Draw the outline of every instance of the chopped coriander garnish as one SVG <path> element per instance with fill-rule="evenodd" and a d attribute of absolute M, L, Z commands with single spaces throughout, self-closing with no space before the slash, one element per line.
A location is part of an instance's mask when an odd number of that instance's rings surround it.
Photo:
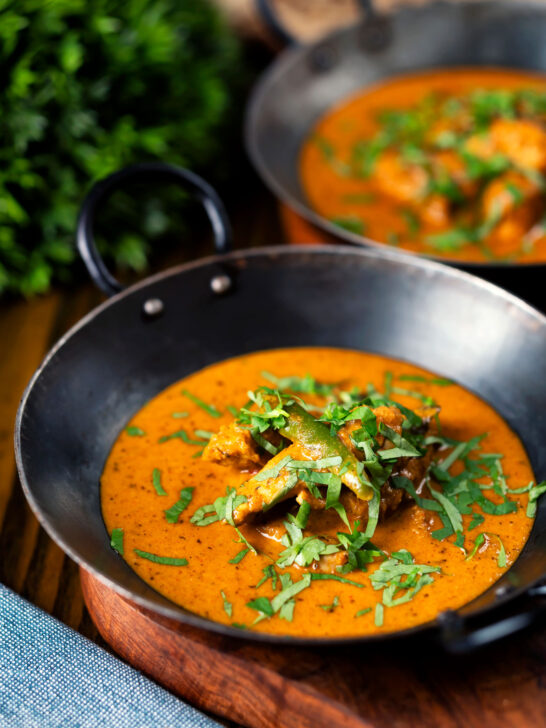
<path fill-rule="evenodd" d="M 209 431 L 199 429 L 195 429 L 194 433 L 197 437 L 201 438 L 204 440 L 210 440 L 210 438 L 215 434 Z"/>
<path fill-rule="evenodd" d="M 193 496 L 194 487 L 186 487 L 180 490 L 180 499 L 168 509 L 164 511 L 167 522 L 174 524 L 178 522 L 178 519 L 181 513 L 187 508 L 191 501 Z"/>
<path fill-rule="evenodd" d="M 185 418 L 189 416 L 189 413 L 184 411 L 180 412 L 175 412 L 171 413 L 171 416 L 176 419 L 180 419 Z"/>
<path fill-rule="evenodd" d="M 272 617 L 274 614 L 275 610 L 274 610 L 270 600 L 266 597 L 262 596 L 248 602 L 247 606 L 254 610 L 258 611 L 262 615 L 268 617 Z"/>
<path fill-rule="evenodd" d="M 318 605 L 320 608 L 327 612 L 333 612 L 335 609 L 339 604 L 339 598 L 336 594 L 333 599 L 332 603 L 328 604 L 324 604 Z"/>
<path fill-rule="evenodd" d="M 239 551 L 236 555 L 236 556 L 231 559 L 230 559 L 228 563 L 233 564 L 237 564 L 242 561 L 242 560 L 250 551 L 249 547 L 245 547 Z"/>
<path fill-rule="evenodd" d="M 128 435 L 132 437 L 141 437 L 146 435 L 145 431 L 143 430 L 139 427 L 135 426 L 127 426 L 125 430 Z"/>
<path fill-rule="evenodd" d="M 289 574 L 282 574 L 281 577 L 282 590 L 277 595 L 270 600 L 266 597 L 259 597 L 247 603 L 247 606 L 259 612 L 259 617 L 254 621 L 256 623 L 264 618 L 271 618 L 274 614 L 279 613 L 279 618 L 291 621 L 293 617 L 294 602 L 293 598 L 304 589 L 310 586 L 311 582 L 311 574 L 305 574 L 298 582 L 292 582 L 291 578 Z"/>
<path fill-rule="evenodd" d="M 113 528 L 111 535 L 111 541 L 110 543 L 111 547 L 121 555 L 125 554 L 124 553 L 124 530 L 121 528 Z"/>
<path fill-rule="evenodd" d="M 223 601 L 223 607 L 225 612 L 230 619 L 232 616 L 233 608 L 232 604 L 228 601 L 224 591 L 220 591 Z"/>
<path fill-rule="evenodd" d="M 278 577 L 277 573 L 274 567 L 271 563 L 262 570 L 264 575 L 256 585 L 255 588 L 257 589 L 265 583 L 268 579 L 272 579 L 272 589 L 276 591 Z"/>
<path fill-rule="evenodd" d="M 181 429 L 177 431 L 168 435 L 162 436 L 158 441 L 159 443 L 163 443 L 173 439 L 180 439 L 187 444 L 203 446 L 207 445 L 208 440 L 197 440 L 190 437 L 185 430 Z"/>
<path fill-rule="evenodd" d="M 364 608 L 356 612 L 354 616 L 357 618 L 361 617 L 371 612 L 372 610 L 371 606 L 366 608 Z"/>
<path fill-rule="evenodd" d="M 477 536 L 474 542 L 474 546 L 466 558 L 467 561 L 472 559 L 475 555 L 479 548 L 484 544 L 485 540 L 485 534 L 480 532 Z"/>
<path fill-rule="evenodd" d="M 180 566 L 184 566 L 188 565 L 188 560 L 184 558 L 170 557 L 161 556 L 151 553 L 137 549 L 134 549 L 134 553 L 138 556 L 145 559 L 155 563 L 163 565 Z"/>
<path fill-rule="evenodd" d="M 365 231 L 365 225 L 364 221 L 354 216 L 347 216 L 345 217 L 336 217 L 331 219 L 331 222 L 335 225 L 352 233 L 363 235 Z"/>
<path fill-rule="evenodd" d="M 512 197 L 515 205 L 516 206 L 520 205 L 524 201 L 524 196 L 520 188 L 511 181 L 507 181 L 505 184 L 505 187 Z"/>
<path fill-rule="evenodd" d="M 440 378 L 434 377 L 428 378 L 420 375 L 402 374 L 397 378 L 401 381 L 412 381 L 441 386 L 449 386 L 454 384 L 453 380 L 445 378 Z"/>
<path fill-rule="evenodd" d="M 384 608 L 382 604 L 378 603 L 375 608 L 375 616 L 374 620 L 375 626 L 379 627 L 383 627 L 384 617 Z"/>
<path fill-rule="evenodd" d="M 319 573 L 314 573 L 310 575 L 313 581 L 324 580 L 332 580 L 351 585 L 360 588 L 364 588 L 364 584 L 348 579 L 338 575 L 333 574 Z"/>
<path fill-rule="evenodd" d="M 529 491 L 529 499 L 527 508 L 526 515 L 531 518 L 536 515 L 537 506 L 536 502 L 541 495 L 546 492 L 546 480 L 532 487 Z"/>
<path fill-rule="evenodd" d="M 163 488 L 161 482 L 161 472 L 158 468 L 154 468 L 152 474 L 152 480 L 153 486 L 157 494 L 158 495 L 163 496 L 167 495 L 166 491 Z"/>
<path fill-rule="evenodd" d="M 281 391 L 291 391 L 296 393 L 317 395 L 318 396 L 330 396 L 336 387 L 336 384 L 328 384 L 319 382 L 308 373 L 303 377 L 296 376 L 278 377 L 266 371 L 261 371 L 263 377 L 275 385 L 276 388 Z"/>
<path fill-rule="evenodd" d="M 294 522 L 297 527 L 301 529 L 305 529 L 307 525 L 311 510 L 311 504 L 307 501 L 303 501 L 300 506 L 297 514 L 295 518 Z"/>
<path fill-rule="evenodd" d="M 182 390 L 182 394 L 192 401 L 195 404 L 205 411 L 213 417 L 218 418 L 222 416 L 222 414 L 217 408 L 212 405 L 206 403 L 202 400 L 188 391 L 187 389 Z"/>
<path fill-rule="evenodd" d="M 404 208 L 400 211 L 405 220 L 407 225 L 409 235 L 413 237 L 417 234 L 421 226 L 420 220 L 416 213 L 412 210 L 408 208 Z"/>

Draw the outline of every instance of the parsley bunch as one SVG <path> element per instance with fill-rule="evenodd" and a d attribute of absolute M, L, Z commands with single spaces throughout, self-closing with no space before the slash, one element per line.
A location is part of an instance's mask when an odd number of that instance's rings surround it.
<path fill-rule="evenodd" d="M 0 64 L 3 82 L 2 89 L 0 165 L 0 294 L 9 291 L 26 295 L 46 291 L 53 280 L 65 281 L 72 277 L 76 257 L 73 240 L 78 207 L 92 182 L 129 163 L 159 158 L 212 175 L 215 183 L 225 174 L 227 156 L 238 131 L 238 105 L 233 97 L 240 87 L 242 65 L 238 43 L 225 27 L 216 10 L 205 0 L 80 0 L 39 3 L 29 0 L 3 3 L 0 12 Z M 111 228 L 102 252 L 119 267 L 141 270 L 146 264 L 150 247 L 144 238 L 167 231 L 167 216 L 152 200 L 143 209 L 133 231 L 118 235 Z M 117 219 L 127 232 L 127 214 L 118 206 Z M 128 197 L 117 199 L 128 204 Z"/>

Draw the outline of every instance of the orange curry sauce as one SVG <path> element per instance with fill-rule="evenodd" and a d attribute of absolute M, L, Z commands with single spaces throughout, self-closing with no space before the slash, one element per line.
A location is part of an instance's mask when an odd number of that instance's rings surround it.
<path fill-rule="evenodd" d="M 528 537 L 533 521 L 526 514 L 527 494 L 509 496 L 519 507 L 507 516 L 487 515 L 479 526 L 465 534 L 466 556 L 470 553 L 479 533 L 496 534 L 486 538 L 471 560 L 465 559 L 465 552 L 453 544 L 453 536 L 441 542 L 430 535 L 442 525 L 435 513 L 423 510 L 412 501 L 378 525 L 372 542 L 388 554 L 407 548 L 417 563 L 439 566 L 442 572 L 434 575 L 434 582 L 421 589 L 409 603 L 384 609 L 383 627 L 375 625 L 375 607 L 383 593 L 372 588 L 369 575 L 381 564 L 379 560 L 368 566 L 368 572 L 354 571 L 343 575 L 362 587 L 331 580 L 315 581 L 297 595 L 292 621 L 281 620 L 277 614 L 252 626 L 258 613 L 246 604 L 260 596 L 274 597 L 271 579 L 256 589 L 264 571 L 284 547 L 248 524 L 240 530 L 258 550 L 257 556 L 249 553 L 238 563 L 230 563 L 243 548 L 233 527 L 222 521 L 201 527 L 189 522 L 196 510 L 226 493 L 226 486 L 238 486 L 250 476 L 232 467 L 214 464 L 195 457 L 201 447 L 179 439 L 158 440 L 183 428 L 191 440 L 200 440 L 195 430 L 212 432 L 234 419 L 225 407 L 245 405 L 248 391 L 269 383 L 261 374 L 264 370 L 280 377 L 310 374 L 321 382 L 339 382 L 365 390 L 370 382 L 381 392 L 387 371 L 392 372 L 394 385 L 429 395 L 441 406 L 442 435 L 462 441 L 487 432 L 480 452 L 503 453 L 502 466 L 510 489 L 527 485 L 534 477 L 525 451 L 518 438 L 493 408 L 461 386 L 429 384 L 431 374 L 409 364 L 372 354 L 327 348 L 299 348 L 265 351 L 234 358 L 208 367 L 165 389 L 136 414 L 114 444 L 102 475 L 102 509 L 107 530 L 123 529 L 124 559 L 143 580 L 163 595 L 193 612 L 216 621 L 271 633 L 304 636 L 352 636 L 404 629 L 434 619 L 440 611 L 464 605 L 488 588 L 516 559 Z M 193 498 L 176 523 L 169 523 L 164 514 L 179 498 L 182 487 L 193 487 Z M 188 559 L 185 566 L 160 565 L 138 556 L 135 549 L 162 556 Z M 348 531 L 334 512 L 326 512 L 322 526 L 324 532 Z M 184 389 L 223 413 L 216 418 L 188 398 Z M 420 404 L 411 396 L 399 394 L 392 397 L 411 409 Z M 276 571 L 290 573 L 295 583 L 307 572 L 294 566 Z M 153 485 L 154 469 L 160 470 L 163 495 L 159 495 Z M 499 568 L 499 536 L 506 551 L 506 568 Z M 427 382 L 405 380 L 404 374 L 427 378 Z M 231 617 L 225 612 L 223 594 L 231 606 Z M 487 497 L 498 503 L 500 498 L 487 489 Z M 354 615 L 370 606 L 371 610 L 361 616 Z M 467 529 L 469 516 L 462 516 Z"/>
<path fill-rule="evenodd" d="M 546 81 L 543 75 L 505 70 L 465 68 L 403 75 L 376 85 L 344 101 L 319 120 L 301 148 L 300 176 L 310 207 L 330 222 L 371 239 L 410 251 L 449 259 L 478 262 L 487 261 L 529 263 L 546 261 L 545 177 L 546 169 Z"/>

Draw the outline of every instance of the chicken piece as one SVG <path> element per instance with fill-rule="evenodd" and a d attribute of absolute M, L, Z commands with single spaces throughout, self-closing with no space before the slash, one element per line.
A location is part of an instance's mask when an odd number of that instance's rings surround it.
<path fill-rule="evenodd" d="M 243 471 L 254 471 L 262 467 L 267 461 L 269 457 L 265 451 L 255 440 L 248 428 L 235 422 L 222 426 L 218 432 L 213 435 L 205 447 L 202 458 L 220 464 L 227 464 L 232 465 Z M 262 434 L 263 438 L 276 447 L 282 443 L 282 437 L 275 431 L 271 429 Z"/>
<path fill-rule="evenodd" d="M 509 158 L 516 166 L 541 171 L 546 169 L 546 132 L 539 124 L 529 120 L 521 119 L 498 119 L 491 124 L 490 132 L 491 140 L 499 152 Z"/>
<path fill-rule="evenodd" d="M 239 487 L 237 494 L 246 496 L 247 500 L 235 509 L 233 515 L 235 524 L 239 524 L 251 519 L 252 515 L 267 510 L 285 499 L 295 496 L 304 485 L 299 483 L 293 470 L 282 466 L 283 461 L 289 462 L 290 458 L 297 460 L 303 459 L 300 448 L 293 444 L 286 448 L 269 460 L 266 467 L 248 480 Z M 267 477 L 270 472 L 272 477 Z"/>
<path fill-rule="evenodd" d="M 387 150 L 377 159 L 374 176 L 378 186 L 384 194 L 402 203 L 419 202 L 426 196 L 429 178 L 424 168 L 416 164 L 406 163 L 400 155 L 393 151 Z"/>
<path fill-rule="evenodd" d="M 484 221 L 490 220 L 497 221 L 494 230 L 495 241 L 519 248 L 521 239 L 533 226 L 541 216 L 543 208 L 543 200 L 540 188 L 530 180 L 522 174 L 515 171 L 509 171 L 489 183 L 484 192 L 482 200 L 482 213 Z"/>
<path fill-rule="evenodd" d="M 267 459 L 260 453 L 260 449 L 251 434 L 249 429 L 241 426 L 234 422 L 227 425 L 222 426 L 217 433 L 213 435 L 204 449 L 202 456 L 204 460 L 223 464 L 227 462 L 244 471 L 253 471 L 262 467 Z"/>
<path fill-rule="evenodd" d="M 320 556 L 318 562 L 314 561 L 311 566 L 311 570 L 322 573 L 334 574 L 338 574 L 338 568 L 345 565 L 348 560 L 348 555 L 346 551 L 340 551 L 335 553 Z"/>

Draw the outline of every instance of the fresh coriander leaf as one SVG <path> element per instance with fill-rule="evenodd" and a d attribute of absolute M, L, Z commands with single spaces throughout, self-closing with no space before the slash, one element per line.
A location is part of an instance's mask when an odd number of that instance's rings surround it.
<path fill-rule="evenodd" d="M 331 219 L 331 221 L 336 226 L 355 234 L 362 235 L 365 233 L 366 226 L 363 220 L 355 216 L 343 216 L 343 217 L 339 216 Z"/>
<path fill-rule="evenodd" d="M 536 514 L 537 506 L 536 502 L 541 495 L 546 492 L 546 480 L 532 487 L 529 491 L 529 499 L 526 514 L 527 516 L 533 518 Z"/>
<path fill-rule="evenodd" d="M 374 622 L 376 627 L 382 627 L 384 622 L 384 608 L 382 604 L 378 602 L 375 609 L 375 615 Z"/>
<path fill-rule="evenodd" d="M 453 380 L 448 379 L 444 378 L 435 378 L 437 377 L 428 378 L 420 375 L 402 374 L 397 378 L 401 381 L 412 381 L 421 382 L 434 385 L 441 386 L 450 386 L 454 384 Z"/>
<path fill-rule="evenodd" d="M 160 556 L 144 551 L 138 549 L 134 549 L 134 553 L 138 556 L 158 564 L 166 565 L 179 566 L 184 566 L 188 565 L 188 561 L 184 558 L 168 557 Z"/>
<path fill-rule="evenodd" d="M 412 554 L 408 551 L 405 548 L 396 552 L 392 552 L 391 557 L 405 564 L 413 564 L 414 560 Z"/>
<path fill-rule="evenodd" d="M 256 585 L 255 587 L 256 589 L 263 585 L 268 579 L 272 579 L 272 588 L 275 592 L 276 589 L 278 577 L 274 567 L 271 563 L 262 570 L 264 575 Z"/>
<path fill-rule="evenodd" d="M 167 522 L 174 524 L 177 523 L 180 514 L 187 508 L 191 501 L 193 496 L 194 487 L 185 487 L 180 492 L 180 499 L 168 509 L 164 511 Z"/>
<path fill-rule="evenodd" d="M 125 554 L 124 553 L 124 532 L 122 528 L 113 528 L 111 535 L 111 547 L 121 555 Z"/>
<path fill-rule="evenodd" d="M 333 612 L 335 609 L 339 604 L 339 597 L 335 595 L 331 604 L 321 605 L 319 605 L 320 608 L 327 612 Z"/>
<path fill-rule="evenodd" d="M 273 478 L 277 478 L 282 470 L 290 463 L 292 459 L 290 455 L 286 455 L 285 457 L 278 461 L 275 465 L 268 468 L 265 468 L 254 476 L 254 481 L 262 482 Z"/>
<path fill-rule="evenodd" d="M 266 597 L 262 596 L 255 599 L 247 603 L 247 606 L 252 609 L 267 617 L 272 617 L 277 610 L 274 609 L 270 600 Z"/>
<path fill-rule="evenodd" d="M 295 518 L 294 523 L 301 529 L 305 529 L 307 525 L 309 518 L 311 510 L 311 504 L 307 501 L 303 501 L 300 506 L 297 514 Z"/>
<path fill-rule="evenodd" d="M 185 389 L 183 389 L 182 394 L 187 397 L 191 401 L 209 414 L 213 417 L 218 418 L 222 416 L 222 414 L 217 408 L 212 405 L 208 404 L 202 400 Z"/>
<path fill-rule="evenodd" d="M 215 508 L 214 504 L 210 504 L 198 508 L 190 519 L 190 522 L 198 526 L 206 526 L 219 520 L 220 520 Z"/>
<path fill-rule="evenodd" d="M 141 437 L 146 435 L 145 431 L 143 430 L 139 427 L 135 426 L 127 426 L 125 430 L 128 435 L 132 437 Z"/>
<path fill-rule="evenodd" d="M 313 581 L 324 580 L 332 580 L 336 581 L 360 588 L 364 588 L 364 584 L 348 579 L 338 575 L 332 574 L 314 573 L 310 575 L 310 576 Z"/>
<path fill-rule="evenodd" d="M 154 468 L 152 474 L 152 480 L 153 486 L 157 494 L 158 495 L 163 496 L 167 495 L 166 491 L 163 488 L 161 482 L 161 472 L 158 468 Z"/>
<path fill-rule="evenodd" d="M 483 544 L 485 540 L 485 536 L 483 532 L 477 535 L 477 536 L 474 542 L 474 546 L 469 554 L 466 558 L 466 561 L 470 560 L 474 557 L 478 550 Z"/>
<path fill-rule="evenodd" d="M 224 591 L 220 591 L 223 601 L 223 607 L 225 612 L 230 619 L 232 616 L 233 608 L 232 604 L 228 601 Z"/>
<path fill-rule="evenodd" d="M 354 616 L 357 618 L 361 617 L 371 612 L 372 610 L 371 606 L 366 608 L 364 608 L 356 612 Z"/>
<path fill-rule="evenodd" d="M 168 441 L 174 439 L 180 439 L 187 444 L 204 446 L 207 445 L 208 440 L 197 440 L 190 438 L 186 431 L 182 429 L 168 435 L 162 436 L 158 441 L 160 444 Z"/>
<path fill-rule="evenodd" d="M 408 230 L 408 232 L 411 237 L 415 237 L 419 231 L 421 226 L 421 222 L 417 214 L 412 210 L 408 208 L 404 208 L 400 211 L 405 220 Z"/>
<path fill-rule="evenodd" d="M 184 411 L 180 411 L 182 412 L 175 412 L 171 413 L 171 416 L 176 419 L 180 419 L 185 418 L 189 416 L 189 413 Z"/>
<path fill-rule="evenodd" d="M 204 440 L 210 440 L 214 433 L 213 433 L 209 431 L 199 429 L 195 429 L 194 433 L 197 437 L 201 438 Z"/>
<path fill-rule="evenodd" d="M 462 532 L 463 528 L 462 516 L 456 505 L 448 498 L 444 494 L 429 487 L 429 489 L 432 495 L 442 506 L 450 522 L 455 533 Z"/>
<path fill-rule="evenodd" d="M 311 574 L 305 574 L 300 580 L 283 589 L 280 593 L 273 598 L 271 602 L 274 612 L 278 611 L 284 604 L 298 594 L 304 589 L 309 587 L 311 583 Z"/>
<path fill-rule="evenodd" d="M 247 547 L 245 547 L 239 551 L 236 555 L 236 556 L 231 559 L 230 559 L 228 563 L 233 564 L 238 564 L 246 555 L 251 550 Z"/>

